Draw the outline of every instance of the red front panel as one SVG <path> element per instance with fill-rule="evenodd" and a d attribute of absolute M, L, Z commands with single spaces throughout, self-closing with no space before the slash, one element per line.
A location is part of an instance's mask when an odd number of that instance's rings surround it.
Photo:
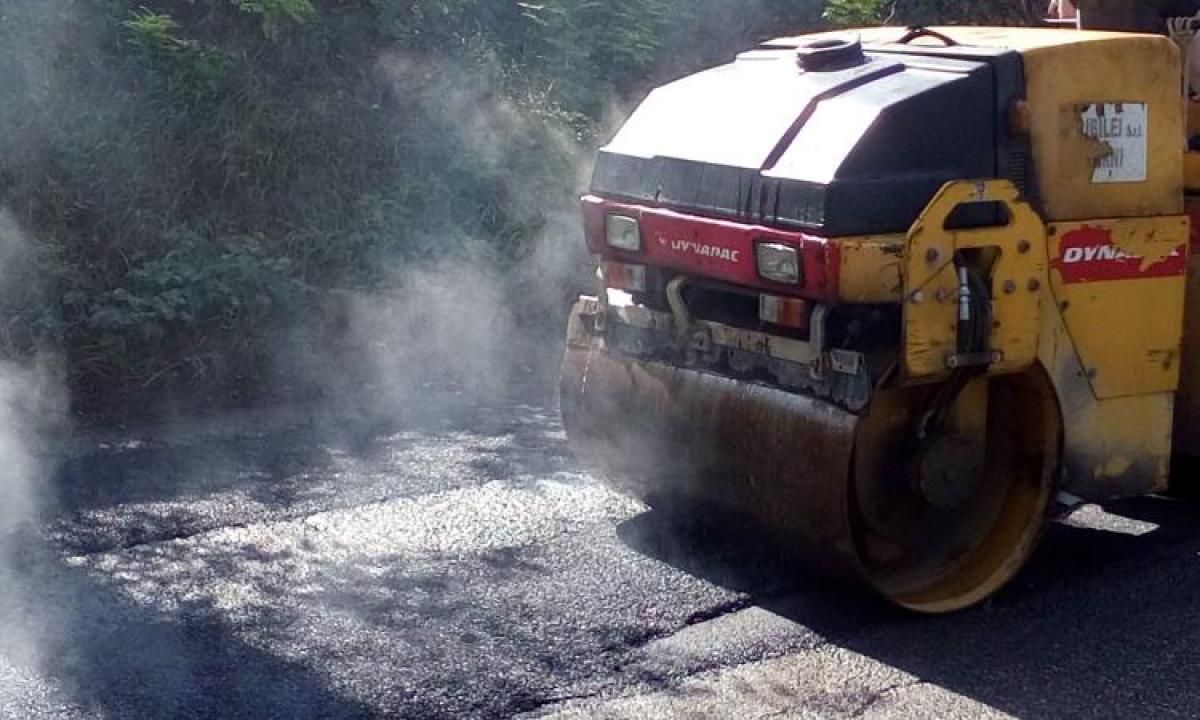
<path fill-rule="evenodd" d="M 837 298 L 837 272 L 839 257 L 837 243 L 806 234 L 683 214 L 667 210 L 619 203 L 588 196 L 583 199 L 585 227 L 589 248 L 600 255 L 672 269 L 693 275 L 771 291 L 777 293 L 831 301 Z M 802 263 L 802 282 L 798 285 L 784 284 L 764 279 L 758 275 L 754 249 L 758 242 L 776 242 L 796 247 Z M 642 252 L 633 253 L 608 247 L 605 241 L 605 216 L 614 213 L 639 219 L 642 239 Z"/>

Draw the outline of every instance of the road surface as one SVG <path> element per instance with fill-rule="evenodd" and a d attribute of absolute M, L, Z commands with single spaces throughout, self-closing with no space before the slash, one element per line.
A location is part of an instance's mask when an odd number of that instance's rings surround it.
<path fill-rule="evenodd" d="M 766 551 L 652 512 L 601 487 L 570 456 L 551 401 L 460 403 L 416 419 L 382 421 L 295 412 L 225 417 L 81 441 L 43 477 L 36 521 L 7 528 L 0 567 L 0 718 L 358 718 L 929 717 L 1195 717 L 1200 715 L 1200 526 L 1189 506 L 1157 498 L 1086 510 L 1051 531 L 1032 567 L 989 605 L 952 617 L 932 619 L 902 615 L 855 591 L 792 571 Z"/>

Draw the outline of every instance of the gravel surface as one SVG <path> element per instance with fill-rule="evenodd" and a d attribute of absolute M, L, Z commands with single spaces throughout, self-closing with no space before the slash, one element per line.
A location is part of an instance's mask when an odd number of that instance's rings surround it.
<path fill-rule="evenodd" d="M 130 431 L 80 442 L 43 482 L 42 512 L 33 524 L 5 530 L 0 577 L 0 717 L 105 718 L 553 717 L 558 718 L 1197 717 L 1200 713 L 1200 614 L 1192 606 L 1200 586 L 1200 526 L 1190 505 L 1154 498 L 1083 510 L 1052 529 L 1031 568 L 990 604 L 953 617 L 928 620 L 899 613 L 862 594 L 795 571 L 760 545 L 663 516 L 604 489 L 573 461 L 552 407 L 501 402 L 478 406 L 465 401 L 435 417 L 388 422 L 308 416 L 301 412 L 231 416 L 203 425 L 183 421 L 151 433 Z"/>

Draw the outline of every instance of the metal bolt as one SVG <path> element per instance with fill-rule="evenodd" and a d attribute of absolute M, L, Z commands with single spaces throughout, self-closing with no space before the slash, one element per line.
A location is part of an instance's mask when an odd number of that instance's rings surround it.
<path fill-rule="evenodd" d="M 1028 288 L 1030 292 L 1035 292 L 1039 291 L 1041 286 L 1039 278 L 1031 278 L 1028 283 Z"/>
<path fill-rule="evenodd" d="M 911 302 L 915 304 L 921 304 L 924 300 L 924 293 L 918 289 L 911 294 Z"/>
<path fill-rule="evenodd" d="M 935 263 L 941 258 L 940 251 L 936 248 L 929 248 L 926 253 L 926 258 L 927 262 L 931 263 Z"/>
<path fill-rule="evenodd" d="M 1023 254 L 1028 252 L 1031 248 L 1031 244 L 1026 240 L 1021 240 L 1018 244 L 1017 248 L 1019 253 Z"/>
<path fill-rule="evenodd" d="M 1017 288 L 1016 283 L 1012 280 L 1006 280 L 1003 286 L 1003 290 L 1005 294 L 1012 294 L 1016 292 Z"/>
<path fill-rule="evenodd" d="M 950 289 L 942 287 L 938 289 L 935 294 L 936 302 L 942 303 L 947 302 L 954 293 Z"/>

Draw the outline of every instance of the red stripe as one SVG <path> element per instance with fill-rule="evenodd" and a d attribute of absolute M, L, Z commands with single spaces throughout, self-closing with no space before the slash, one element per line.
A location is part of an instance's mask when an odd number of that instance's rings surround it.
<path fill-rule="evenodd" d="M 674 269 L 694 275 L 766 290 L 779 294 L 829 301 L 837 299 L 840 256 L 836 242 L 807 234 L 683 214 L 667 210 L 614 202 L 588 196 L 583 199 L 585 232 L 590 250 L 603 256 L 644 263 Z M 759 278 L 755 256 L 755 243 L 763 241 L 790 245 L 797 248 L 803 268 L 803 282 L 799 285 L 784 284 Z M 643 249 L 639 254 L 607 248 L 604 238 L 604 217 L 613 212 L 637 217 L 641 227 Z"/>
<path fill-rule="evenodd" d="M 1075 283 L 1132 279 L 1143 279 L 1178 276 L 1186 273 L 1187 253 L 1187 244 L 1182 244 L 1167 257 L 1150 264 L 1146 263 L 1143 258 L 1125 254 L 1113 241 L 1113 232 L 1111 228 L 1097 225 L 1084 225 L 1063 235 L 1059 248 L 1059 256 L 1050 264 L 1059 271 L 1065 284 Z"/>

